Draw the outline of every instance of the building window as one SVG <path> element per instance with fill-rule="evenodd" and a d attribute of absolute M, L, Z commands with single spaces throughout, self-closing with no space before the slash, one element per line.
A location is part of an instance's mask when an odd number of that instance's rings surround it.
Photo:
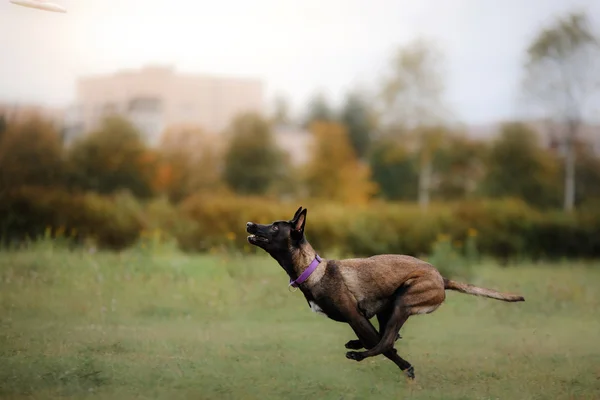
<path fill-rule="evenodd" d="M 140 97 L 132 99 L 129 103 L 129 108 L 128 106 L 130 112 L 147 112 L 156 113 L 161 112 L 162 107 L 162 103 L 161 99 L 154 97 Z"/>

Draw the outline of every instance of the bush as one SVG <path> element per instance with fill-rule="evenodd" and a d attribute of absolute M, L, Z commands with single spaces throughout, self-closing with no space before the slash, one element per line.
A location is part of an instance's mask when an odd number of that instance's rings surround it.
<path fill-rule="evenodd" d="M 453 226 L 450 233 L 452 237 L 464 240 L 469 229 L 475 229 L 478 233 L 478 239 L 479 249 L 482 253 L 487 254 L 507 262 L 517 257 L 526 256 L 529 250 L 527 246 L 527 239 L 541 219 L 540 214 L 520 200 L 506 199 L 508 200 L 480 201 L 471 201 L 458 204 L 455 208 Z"/>
<path fill-rule="evenodd" d="M 80 242 L 91 238 L 99 248 L 121 250 L 139 241 L 163 244 L 175 240 L 182 250 L 200 252 L 220 250 L 251 252 L 260 251 L 246 242 L 245 222 L 266 223 L 290 218 L 300 204 L 308 208 L 306 235 L 313 246 L 324 257 L 351 256 L 368 256 L 384 253 L 406 254 L 428 259 L 446 271 L 466 273 L 481 255 L 498 258 L 508 263 L 522 258 L 545 259 L 570 258 L 592 258 L 600 256 L 600 211 L 592 208 L 571 214 L 536 211 L 521 201 L 511 199 L 488 201 L 482 200 L 431 206 L 425 214 L 414 204 L 377 202 L 366 205 L 348 206 L 312 200 L 296 201 L 289 203 L 262 197 L 240 197 L 229 194 L 196 194 L 186 199 L 178 206 L 173 206 L 165 199 L 157 199 L 144 203 L 125 192 L 109 196 L 71 193 L 41 188 L 23 187 L 5 193 L 0 199 L 0 235 L 6 241 L 40 237 L 51 227 L 53 233 L 58 231 Z"/>
<path fill-rule="evenodd" d="M 19 242 L 28 239 L 35 239 L 45 234 L 49 229 L 53 232 L 63 232 L 74 240 L 80 242 L 87 238 L 93 240 L 98 247 L 117 250 L 125 248 L 135 242 L 143 225 L 140 210 L 135 199 L 127 194 L 120 194 L 110 197 L 104 197 L 93 194 L 72 194 L 64 191 L 31 187 L 23 187 L 5 193 L 0 200 L 0 213 L 3 217 L 0 223 L 1 236 L 4 241 Z"/>
<path fill-rule="evenodd" d="M 399 253 L 422 257 L 432 253 L 440 235 L 446 235 L 451 242 L 457 242 L 461 244 L 456 250 L 470 262 L 481 254 L 491 256 L 509 262 L 524 258 L 555 258 L 559 257 L 580 258 L 596 257 L 600 255 L 600 213 L 589 211 L 568 215 L 558 212 L 539 212 L 521 201 L 512 199 L 471 201 L 447 205 L 432 205 L 426 215 L 414 204 L 373 203 L 367 206 L 343 206 L 336 204 L 319 202 L 313 206 L 310 201 L 287 204 L 263 198 L 255 198 L 194 196 L 187 199 L 181 207 L 183 217 L 192 220 L 195 227 L 180 237 L 180 242 L 186 250 L 204 251 L 214 247 L 226 245 L 231 248 L 248 251 L 254 251 L 246 242 L 245 221 L 268 223 L 276 220 L 290 218 L 300 203 L 308 207 L 307 226 L 307 238 L 319 252 L 357 256 L 367 256 L 383 253 Z"/>
<path fill-rule="evenodd" d="M 181 248 L 188 251 L 207 251 L 219 247 L 228 247 L 241 249 L 246 246 L 246 250 L 250 249 L 246 240 L 245 225 L 247 221 L 253 221 L 259 223 L 266 221 L 273 221 L 277 219 L 284 219 L 290 212 L 280 203 L 266 199 L 253 197 L 243 198 L 224 194 L 219 196 L 197 194 L 190 197 L 181 204 L 179 208 L 182 217 L 190 221 L 190 225 L 184 232 L 180 232 L 178 237 Z"/>

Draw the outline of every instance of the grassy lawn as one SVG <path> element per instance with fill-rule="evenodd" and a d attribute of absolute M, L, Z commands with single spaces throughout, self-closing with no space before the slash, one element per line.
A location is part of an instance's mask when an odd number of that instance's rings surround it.
<path fill-rule="evenodd" d="M 345 359 L 344 342 L 354 338 L 349 326 L 330 321 L 310 311 L 300 292 L 288 293 L 286 276 L 274 261 L 265 257 L 186 256 L 179 254 L 157 254 L 152 256 L 136 250 L 123 254 L 92 254 L 45 248 L 22 252 L 0 252 L 0 397 L 4 399 L 85 398 L 120 399 L 142 398 L 239 399 L 393 399 L 600 399 L 600 265 L 525 265 L 504 269 L 490 265 L 480 266 L 472 283 L 523 294 L 527 302 L 512 304 L 449 292 L 446 303 L 431 315 L 412 317 L 402 330 L 403 339 L 397 342 L 398 352 L 415 366 L 417 380 L 410 384 L 393 363 L 381 356 L 358 363 Z"/>

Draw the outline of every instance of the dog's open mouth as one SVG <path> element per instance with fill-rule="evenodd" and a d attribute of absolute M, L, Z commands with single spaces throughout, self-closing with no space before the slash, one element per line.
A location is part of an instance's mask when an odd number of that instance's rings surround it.
<path fill-rule="evenodd" d="M 264 237 L 252 234 L 246 238 L 251 244 L 265 243 L 268 243 L 268 239 Z"/>

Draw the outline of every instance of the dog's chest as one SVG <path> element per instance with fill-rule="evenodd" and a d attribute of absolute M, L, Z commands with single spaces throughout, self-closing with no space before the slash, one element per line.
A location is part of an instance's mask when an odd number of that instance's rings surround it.
<path fill-rule="evenodd" d="M 366 318 L 370 319 L 382 310 L 387 307 L 389 303 L 389 299 L 371 299 L 365 298 L 367 299 L 362 299 L 358 301 L 358 307 L 361 312 Z"/>
<path fill-rule="evenodd" d="M 327 299 L 308 299 L 309 307 L 310 305 L 311 310 L 319 315 L 326 317 L 329 319 L 339 322 L 346 322 L 346 319 L 332 303 L 332 302 Z"/>
<path fill-rule="evenodd" d="M 328 316 L 324 311 L 315 301 L 311 300 L 308 300 L 309 304 L 312 311 L 318 314 L 323 316 L 328 317 Z"/>

